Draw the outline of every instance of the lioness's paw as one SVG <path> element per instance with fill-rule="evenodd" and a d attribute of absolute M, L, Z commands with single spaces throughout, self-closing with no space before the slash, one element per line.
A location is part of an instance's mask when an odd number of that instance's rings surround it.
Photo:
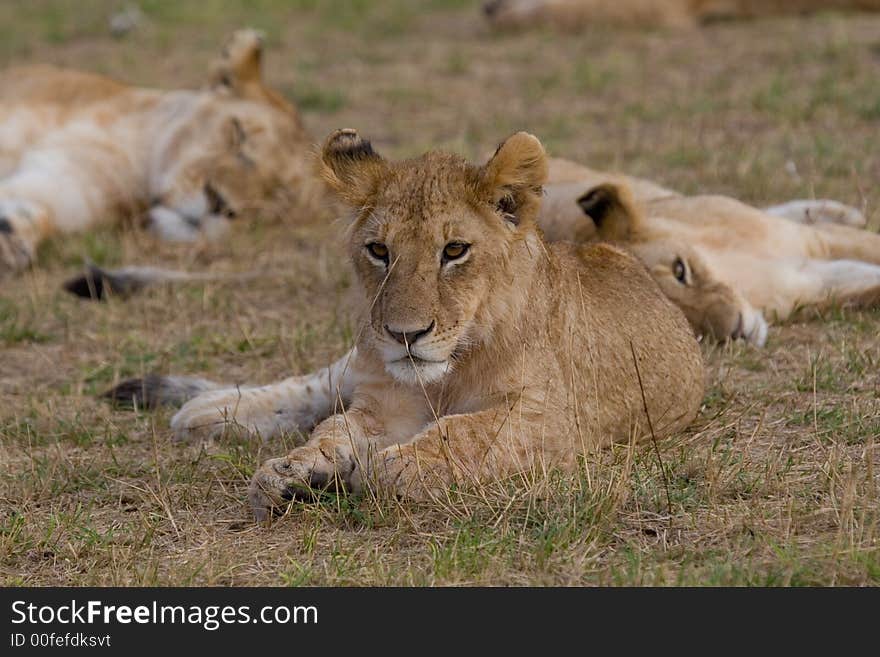
<path fill-rule="evenodd" d="M 252 390 L 228 389 L 205 392 L 189 401 L 172 417 L 171 426 L 175 440 L 211 440 L 219 437 L 228 430 L 241 432 L 250 437 L 259 437 L 265 440 L 275 436 L 280 432 L 282 417 L 266 399 L 254 394 Z"/>
<path fill-rule="evenodd" d="M 754 309 L 752 312 L 743 314 L 741 318 L 741 337 L 747 342 L 757 347 L 763 347 L 766 343 L 768 335 L 768 325 L 761 312 Z"/>
<path fill-rule="evenodd" d="M 317 491 L 331 489 L 346 490 L 350 489 L 350 477 L 354 467 L 354 460 L 346 457 L 340 462 L 334 463 L 317 445 L 307 445 L 296 449 L 287 456 L 268 460 L 258 469 L 251 481 L 248 498 L 255 517 L 259 522 L 267 519 L 271 514 L 284 508 L 287 503 L 294 499 L 308 499 Z"/>
<path fill-rule="evenodd" d="M 866 218 L 860 210 L 836 201 L 827 200 L 817 200 L 806 206 L 804 211 L 807 223 L 831 223 L 851 226 L 862 229 L 866 224 Z"/>
<path fill-rule="evenodd" d="M 34 253 L 32 245 L 17 234 L 10 219 L 0 215 L 0 278 L 22 270 L 28 267 L 33 260 Z"/>

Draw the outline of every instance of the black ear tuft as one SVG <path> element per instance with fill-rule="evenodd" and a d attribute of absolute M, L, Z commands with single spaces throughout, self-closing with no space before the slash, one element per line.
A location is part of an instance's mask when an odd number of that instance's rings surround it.
<path fill-rule="evenodd" d="M 336 131 L 327 141 L 324 151 L 325 157 L 331 157 L 348 159 L 353 161 L 377 157 L 377 153 L 373 149 L 370 141 L 362 138 L 354 129 L 342 129 Z"/>
<path fill-rule="evenodd" d="M 600 186 L 590 190 L 577 199 L 578 204 L 586 216 L 590 217 L 596 225 L 597 229 L 601 228 L 602 224 L 614 208 L 615 200 L 606 187 Z"/>
<path fill-rule="evenodd" d="M 319 175 L 340 198 L 350 206 L 355 208 L 363 206 L 374 193 L 378 182 L 387 170 L 387 163 L 373 148 L 370 142 L 364 139 L 353 129 L 343 129 L 334 131 L 326 140 L 322 148 L 319 165 Z"/>
<path fill-rule="evenodd" d="M 104 399 L 108 400 L 116 406 L 122 408 L 131 408 L 154 409 L 162 405 L 161 395 L 157 392 L 161 390 L 163 383 L 163 378 L 155 375 L 149 375 L 141 379 L 137 378 L 127 379 L 101 395 Z"/>

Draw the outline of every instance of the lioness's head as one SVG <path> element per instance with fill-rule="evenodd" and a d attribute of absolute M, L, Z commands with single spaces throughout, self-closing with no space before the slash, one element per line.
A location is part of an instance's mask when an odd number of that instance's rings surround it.
<path fill-rule="evenodd" d="M 577 200 L 583 212 L 595 223 L 598 239 L 619 242 L 643 263 L 666 296 L 681 309 L 697 335 L 705 335 L 720 340 L 742 339 L 761 347 L 767 338 L 767 325 L 761 313 L 755 309 L 732 287 L 720 279 L 712 269 L 708 259 L 697 249 L 674 234 L 665 232 L 659 222 L 648 224 L 641 210 L 625 187 L 605 183 L 589 190 Z"/>
<path fill-rule="evenodd" d="M 262 39 L 254 30 L 241 30 L 235 33 L 212 68 L 208 88 L 191 101 L 192 95 L 181 94 L 179 108 L 171 104 L 168 118 L 169 132 L 156 137 L 162 154 L 153 183 L 153 206 L 149 213 L 154 227 L 167 238 L 186 240 L 202 235 L 213 236 L 225 229 L 231 220 L 244 216 L 282 212 L 294 199 L 306 194 L 310 175 L 310 142 L 295 108 L 279 94 L 264 84 L 261 71 Z"/>
<path fill-rule="evenodd" d="M 350 257 L 371 307 L 369 325 L 361 341 L 380 356 L 389 374 L 405 383 L 429 383 L 443 378 L 470 349 L 491 340 L 496 323 L 509 316 L 511 295 L 504 292 L 522 280 L 542 251 L 535 221 L 547 172 L 546 156 L 540 142 L 530 134 L 518 133 L 507 139 L 484 166 L 473 165 L 457 155 L 433 152 L 411 160 L 392 162 L 381 157 L 354 130 L 340 130 L 328 137 L 321 154 L 321 176 L 355 213 L 349 236 Z"/>

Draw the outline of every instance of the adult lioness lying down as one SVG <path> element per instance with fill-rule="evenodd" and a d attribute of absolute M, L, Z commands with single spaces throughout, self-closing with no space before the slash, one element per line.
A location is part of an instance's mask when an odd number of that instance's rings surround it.
<path fill-rule="evenodd" d="M 26 267 L 33 260 L 37 244 L 52 233 L 82 231 L 98 223 L 145 211 L 150 227 L 163 239 L 188 240 L 219 235 L 233 218 L 256 210 L 271 211 L 273 202 L 286 207 L 292 195 L 302 192 L 310 176 L 309 161 L 310 143 L 295 108 L 261 81 L 261 37 L 251 30 L 237 31 L 212 69 L 209 88 L 198 91 L 171 91 L 135 88 L 98 75 L 44 66 L 13 68 L 0 74 L 0 275 Z"/>
<path fill-rule="evenodd" d="M 553 160 L 550 175 L 561 183 L 548 187 L 548 204 L 557 208 L 553 222 L 544 225 L 549 237 L 558 239 L 614 241 L 635 254 L 648 269 L 666 295 L 680 307 L 698 332 L 743 337 L 760 346 L 767 334 L 762 314 L 772 320 L 784 320 L 800 307 L 822 307 L 832 304 L 872 304 L 880 300 L 880 235 L 858 228 L 865 220 L 857 210 L 832 201 L 798 201 L 760 210 L 728 197 L 708 195 L 685 196 L 639 179 L 598 172 L 566 160 Z"/>
<path fill-rule="evenodd" d="M 691 28 L 712 20 L 749 19 L 783 15 L 794 15 L 827 10 L 847 10 L 880 11 L 880 0 L 489 0 L 483 3 L 484 14 L 494 26 L 522 28 L 549 25 L 565 29 L 574 29 L 591 25 L 617 25 L 630 27 Z"/>
<path fill-rule="evenodd" d="M 267 439 L 281 432 L 317 426 L 306 444 L 262 465 L 253 478 L 249 496 L 258 519 L 290 499 L 300 489 L 338 485 L 356 491 L 370 484 L 400 496 L 423 499 L 454 483 L 466 485 L 543 467 L 571 468 L 583 451 L 614 442 L 643 439 L 649 432 L 648 416 L 658 437 L 680 430 L 694 418 L 703 395 L 703 369 L 698 345 L 685 319 L 632 256 L 609 245 L 546 244 L 535 226 L 548 166 L 544 151 L 537 138 L 522 132 L 507 139 L 484 166 L 474 165 L 457 156 L 435 152 L 405 162 L 387 162 L 353 131 L 344 129 L 329 136 L 321 156 L 322 177 L 353 211 L 347 247 L 363 293 L 365 319 L 355 347 L 346 359 L 319 373 L 260 388 L 215 390 L 190 400 L 172 421 L 178 438 L 217 435 L 231 417 L 240 417 L 245 428 Z"/>

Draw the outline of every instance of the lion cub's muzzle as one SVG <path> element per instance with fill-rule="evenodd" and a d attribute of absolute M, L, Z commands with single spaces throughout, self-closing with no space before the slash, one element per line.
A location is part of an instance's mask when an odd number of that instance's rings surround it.
<path fill-rule="evenodd" d="M 379 345 L 386 369 L 395 379 L 407 383 L 425 383 L 439 379 L 448 372 L 451 351 L 445 341 L 438 339 L 436 320 L 432 320 L 428 325 L 422 326 L 395 324 L 383 324 Z"/>

